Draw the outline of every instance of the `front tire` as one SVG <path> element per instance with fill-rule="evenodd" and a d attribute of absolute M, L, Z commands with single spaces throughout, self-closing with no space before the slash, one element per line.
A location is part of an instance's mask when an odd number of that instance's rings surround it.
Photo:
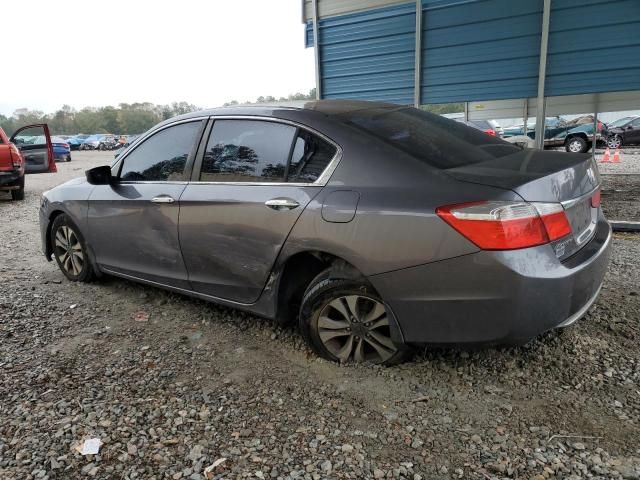
<path fill-rule="evenodd" d="M 576 136 L 577 137 L 572 137 L 567 140 L 565 146 L 565 150 L 570 153 L 585 153 L 589 150 L 589 146 L 586 140 L 582 137 Z"/>
<path fill-rule="evenodd" d="M 51 248 L 57 264 L 64 275 L 71 281 L 90 282 L 94 277 L 94 272 L 90 262 L 85 241 L 80 231 L 67 215 L 61 214 L 54 219 L 51 229 Z"/>
<path fill-rule="evenodd" d="M 405 345 L 398 345 L 391 339 L 392 318 L 383 301 L 370 285 L 362 279 L 332 278 L 330 270 L 325 270 L 312 281 L 304 295 L 300 311 L 299 322 L 300 328 L 305 339 L 314 352 L 325 359 L 341 363 L 370 363 L 390 366 L 399 363 L 406 359 L 411 350 Z"/>
<path fill-rule="evenodd" d="M 619 135 L 614 135 L 612 136 L 607 138 L 607 142 L 606 142 L 608 147 L 614 149 L 620 148 L 623 144 L 622 139 Z"/>

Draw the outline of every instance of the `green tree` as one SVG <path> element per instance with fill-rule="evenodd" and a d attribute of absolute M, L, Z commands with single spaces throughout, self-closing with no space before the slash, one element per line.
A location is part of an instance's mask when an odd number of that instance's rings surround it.
<path fill-rule="evenodd" d="M 448 103 L 446 104 L 436 104 L 422 105 L 420 108 L 428 112 L 440 115 L 444 114 L 453 113 L 457 113 L 464 112 L 464 103 Z"/>

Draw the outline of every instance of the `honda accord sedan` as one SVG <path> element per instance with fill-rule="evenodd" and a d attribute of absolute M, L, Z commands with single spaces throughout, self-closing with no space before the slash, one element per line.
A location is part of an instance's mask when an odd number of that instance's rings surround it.
<path fill-rule="evenodd" d="M 596 299 L 608 264 L 611 230 L 600 209 L 599 172 L 589 155 L 525 150 L 465 125 L 412 108 L 389 104 L 348 101 L 317 101 L 298 108 L 260 106 L 224 108 L 186 114 L 161 123 L 136 140 L 111 166 L 98 167 L 43 194 L 40 212 L 42 243 L 47 260 L 53 258 L 70 281 L 87 281 L 105 274 L 134 280 L 286 322 L 297 322 L 306 341 L 317 354 L 332 361 L 392 364 L 403 360 L 413 344 L 522 344 L 548 330 L 569 325 L 584 315 Z"/>

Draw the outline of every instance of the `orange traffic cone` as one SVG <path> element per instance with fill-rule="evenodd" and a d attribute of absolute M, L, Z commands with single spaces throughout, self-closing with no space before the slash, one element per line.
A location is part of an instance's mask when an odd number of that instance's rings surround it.
<path fill-rule="evenodd" d="M 608 148 L 606 148 L 605 152 L 602 158 L 601 163 L 609 163 L 611 162 L 610 157 L 610 149 Z"/>
<path fill-rule="evenodd" d="M 619 148 L 616 148 L 613 158 L 612 162 L 615 163 L 620 163 L 621 161 L 620 154 L 621 156 Z"/>

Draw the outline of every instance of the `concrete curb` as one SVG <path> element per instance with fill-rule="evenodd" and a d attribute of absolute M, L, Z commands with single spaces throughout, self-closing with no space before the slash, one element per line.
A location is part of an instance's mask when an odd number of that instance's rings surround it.
<path fill-rule="evenodd" d="M 618 232 L 640 232 L 640 221 L 633 221 L 615 220 L 611 220 L 609 223 L 611 224 L 613 231 Z"/>

